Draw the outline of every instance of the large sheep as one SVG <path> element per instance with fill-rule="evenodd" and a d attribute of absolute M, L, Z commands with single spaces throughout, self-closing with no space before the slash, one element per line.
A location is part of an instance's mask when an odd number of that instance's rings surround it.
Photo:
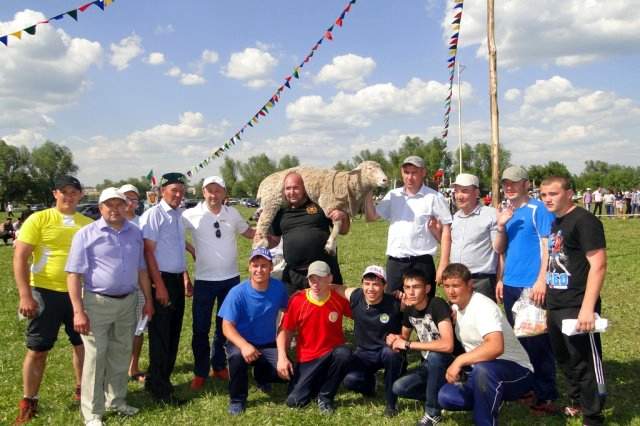
<path fill-rule="evenodd" d="M 364 161 L 351 171 L 340 171 L 301 166 L 292 168 L 274 173 L 265 178 L 260 184 L 257 195 L 262 211 L 257 224 L 253 247 L 268 247 L 267 234 L 273 220 L 280 208 L 287 206 L 284 194 L 284 181 L 286 176 L 291 173 L 297 173 L 302 177 L 307 196 L 321 207 L 326 216 L 331 211 L 336 209 L 344 211 L 352 217 L 361 209 L 365 196 L 377 187 L 387 186 L 387 177 L 377 162 L 371 161 Z M 336 221 L 325 246 L 327 253 L 334 255 L 336 251 L 336 238 L 341 225 L 340 221 Z"/>

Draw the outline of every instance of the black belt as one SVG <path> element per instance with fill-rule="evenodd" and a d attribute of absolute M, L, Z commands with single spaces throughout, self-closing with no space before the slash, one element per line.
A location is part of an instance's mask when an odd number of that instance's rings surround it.
<path fill-rule="evenodd" d="M 179 277 L 179 278 L 183 277 L 184 272 L 176 273 L 161 271 L 160 270 L 161 274 L 162 274 L 170 276 Z"/>
<path fill-rule="evenodd" d="M 433 259 L 431 255 L 425 254 L 427 255 L 415 256 L 411 256 L 399 258 L 388 256 L 389 259 L 395 261 L 403 263 L 411 263 L 417 261 L 429 259 Z"/>
<path fill-rule="evenodd" d="M 496 278 L 496 274 L 480 273 L 472 273 L 471 276 L 471 278 L 476 279 Z"/>
<path fill-rule="evenodd" d="M 114 295 L 102 293 L 95 292 L 94 294 L 99 295 L 105 297 L 117 299 L 121 299 L 125 298 L 131 294 L 133 293 L 119 294 L 121 295 Z"/>

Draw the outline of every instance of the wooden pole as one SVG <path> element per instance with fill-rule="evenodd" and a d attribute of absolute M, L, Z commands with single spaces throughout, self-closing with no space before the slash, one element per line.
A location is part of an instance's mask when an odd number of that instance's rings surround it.
<path fill-rule="evenodd" d="M 500 185 L 499 178 L 499 115 L 497 99 L 497 66 L 494 27 L 494 0 L 487 0 L 487 40 L 489 59 L 489 85 L 490 105 L 491 127 L 491 147 L 492 169 L 492 203 L 494 207 L 498 207 L 500 200 L 500 194 L 499 189 Z"/>

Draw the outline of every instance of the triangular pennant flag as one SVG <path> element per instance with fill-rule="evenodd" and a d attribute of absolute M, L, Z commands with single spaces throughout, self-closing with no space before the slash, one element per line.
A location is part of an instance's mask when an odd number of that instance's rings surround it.
<path fill-rule="evenodd" d="M 78 19 L 77 10 L 74 9 L 67 12 L 65 13 L 67 14 L 75 20 L 77 21 Z"/>
<path fill-rule="evenodd" d="M 247 124 L 251 127 L 253 127 L 253 124 L 251 122 L 252 121 L 247 122 Z"/>
<path fill-rule="evenodd" d="M 317 50 L 319 46 L 319 43 L 316 43 L 312 49 L 312 52 Z"/>
<path fill-rule="evenodd" d="M 36 25 L 34 25 L 30 27 L 24 29 L 24 31 L 31 35 L 35 35 L 36 31 Z"/>
<path fill-rule="evenodd" d="M 274 107 L 274 103 L 271 101 L 270 100 L 267 104 L 267 105 L 269 108 L 273 108 Z"/>
<path fill-rule="evenodd" d="M 343 19 L 344 18 L 340 17 L 335 21 L 335 24 L 339 26 L 340 27 L 344 26 L 343 25 Z"/>
<path fill-rule="evenodd" d="M 451 37 L 452 39 L 454 38 L 458 38 L 459 36 L 459 32 L 454 33 Z"/>
<path fill-rule="evenodd" d="M 304 64 L 304 60 L 303 63 L 302 61 L 298 67 L 299 68 L 303 68 Z"/>
<path fill-rule="evenodd" d="M 102 0 L 95 0 L 93 3 L 97 6 L 102 10 L 104 11 L 104 4 Z"/>
<path fill-rule="evenodd" d="M 453 8 L 454 10 L 458 8 L 462 9 L 463 7 L 463 2 L 458 2 L 460 3 L 455 4 L 454 8 Z"/>
<path fill-rule="evenodd" d="M 87 10 L 90 6 L 94 4 L 94 2 L 90 2 L 90 3 L 85 4 L 79 7 L 78 10 L 81 12 L 83 12 Z"/>
<path fill-rule="evenodd" d="M 266 105 L 260 110 L 263 111 L 266 113 L 267 113 L 269 112 L 266 106 Z"/>
<path fill-rule="evenodd" d="M 303 63 L 308 63 L 308 62 L 310 59 L 311 55 L 309 55 L 304 59 Z"/>
<path fill-rule="evenodd" d="M 21 39 L 22 31 L 19 31 L 9 34 L 19 39 Z"/>
<path fill-rule="evenodd" d="M 460 24 L 461 20 L 460 18 L 457 18 L 451 22 L 452 26 L 454 24 Z"/>
<path fill-rule="evenodd" d="M 317 43 L 317 45 L 323 44 L 322 43 L 324 39 L 325 38 L 321 38 Z"/>
<path fill-rule="evenodd" d="M 333 31 L 334 27 L 333 25 L 331 26 L 326 30 L 330 32 Z"/>
<path fill-rule="evenodd" d="M 241 128 L 240 133 L 241 134 L 243 134 L 245 130 L 246 126 L 246 124 Z"/>
<path fill-rule="evenodd" d="M 455 61 L 455 57 L 451 57 L 446 61 L 449 62 L 453 62 Z"/>
<path fill-rule="evenodd" d="M 44 20 L 40 21 L 36 24 L 40 25 L 41 24 L 45 24 L 49 23 L 49 19 Z"/>
<path fill-rule="evenodd" d="M 296 67 L 294 70 L 293 75 L 296 79 L 299 79 L 299 74 L 298 69 L 300 68 Z"/>
<path fill-rule="evenodd" d="M 356 2 L 356 0 L 351 0 L 350 3 L 351 4 L 355 4 Z"/>
<path fill-rule="evenodd" d="M 330 31 L 326 31 L 324 37 L 329 40 L 333 40 L 333 39 L 332 35 Z"/>
<path fill-rule="evenodd" d="M 61 15 L 58 15 L 52 18 L 49 18 L 49 20 L 60 20 L 64 18 L 64 14 L 59 14 Z"/>
<path fill-rule="evenodd" d="M 308 57 L 309 58 L 313 57 L 314 53 L 313 49 L 309 54 Z"/>
<path fill-rule="evenodd" d="M 288 88 L 291 88 L 289 81 L 287 80 L 284 85 Z"/>
<path fill-rule="evenodd" d="M 462 14 L 462 11 L 458 12 L 455 16 L 454 14 L 454 19 L 457 18 L 461 18 Z"/>
<path fill-rule="evenodd" d="M 259 115 L 264 116 L 266 115 L 264 111 L 262 110 L 261 109 L 258 113 Z"/>
<path fill-rule="evenodd" d="M 257 123 L 258 121 L 257 114 L 253 117 L 252 122 Z"/>
<path fill-rule="evenodd" d="M 8 46 L 8 36 L 4 35 L 6 36 L 1 36 L 0 38 L 0 42 L 1 42 L 6 46 Z"/>
<path fill-rule="evenodd" d="M 452 27 L 454 30 L 458 30 L 460 29 L 460 25 L 459 23 L 457 24 L 452 25 Z"/>
<path fill-rule="evenodd" d="M 351 3 L 349 3 L 345 8 L 343 12 L 344 13 L 348 13 L 350 11 L 351 7 Z"/>

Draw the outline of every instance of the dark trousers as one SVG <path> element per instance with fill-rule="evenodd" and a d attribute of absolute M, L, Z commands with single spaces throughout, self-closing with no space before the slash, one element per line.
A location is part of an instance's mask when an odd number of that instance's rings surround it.
<path fill-rule="evenodd" d="M 386 267 L 387 277 L 387 285 L 385 291 L 388 293 L 392 293 L 398 290 L 402 291 L 403 285 L 402 274 L 409 269 L 416 269 L 422 271 L 431 285 L 431 289 L 429 293 L 429 298 L 434 298 L 436 291 L 436 285 L 435 281 L 436 275 L 436 271 L 434 261 L 432 255 L 425 255 L 421 256 L 401 258 L 387 257 L 387 263 Z"/>
<path fill-rule="evenodd" d="M 502 401 L 511 401 L 519 399 L 532 388 L 532 376 L 529 370 L 512 361 L 502 360 L 495 360 L 478 363 L 472 368 L 466 383 L 446 384 L 439 390 L 438 399 L 443 409 L 454 411 L 466 411 L 473 410 L 474 425 L 498 425 L 497 420 Z"/>
<path fill-rule="evenodd" d="M 534 368 L 533 379 L 534 377 L 533 388 L 538 402 L 555 400 L 559 397 L 556 385 L 556 368 L 549 334 L 545 333 L 537 336 L 518 338 L 527 353 Z M 513 328 L 514 322 L 512 308 L 517 299 L 519 298 L 523 288 L 504 285 L 504 307 L 508 322 Z"/>
<path fill-rule="evenodd" d="M 387 347 L 375 350 L 368 350 L 360 348 L 356 349 L 352 356 L 347 374 L 343 380 L 343 384 L 347 389 L 370 396 L 374 395 L 376 382 L 375 375 L 379 369 L 384 368 L 384 379 L 385 399 L 387 407 L 396 407 L 397 397 L 393 392 L 392 388 L 395 381 L 400 377 L 405 360 L 404 352 L 395 352 Z"/>
<path fill-rule="evenodd" d="M 330 352 L 316 359 L 306 362 L 297 364 L 294 370 L 294 375 L 289 388 L 289 392 L 286 403 L 289 407 L 302 407 L 308 404 L 313 396 L 317 395 L 319 400 L 326 402 L 332 402 L 342 381 L 347 369 L 351 356 L 351 350 L 347 345 L 342 345 L 335 348 Z"/>
<path fill-rule="evenodd" d="M 174 392 L 170 380 L 170 376 L 174 368 L 178 350 L 185 304 L 184 297 L 184 282 L 182 273 L 170 273 L 162 272 L 162 278 L 168 291 L 170 304 L 166 306 L 160 305 L 155 298 L 156 290 L 152 287 L 152 296 L 154 303 L 155 313 L 148 326 L 149 348 L 149 362 L 148 377 L 145 382 L 145 386 L 155 398 L 166 398 Z"/>
<path fill-rule="evenodd" d="M 226 357 L 224 347 L 226 340 L 222 332 L 222 319 L 217 314 L 226 296 L 231 288 L 240 282 L 239 276 L 221 281 L 211 281 L 199 280 L 195 281 L 192 304 L 192 314 L 193 318 L 192 329 L 192 349 L 194 357 L 194 375 L 201 377 L 207 377 L 210 367 L 217 371 L 224 369 L 226 365 Z M 209 343 L 209 334 L 211 327 L 213 308 L 216 304 L 215 332 L 212 344 Z"/>
<path fill-rule="evenodd" d="M 496 302 L 495 290 L 497 281 L 496 274 L 472 274 L 474 292 L 475 291 L 482 294 L 488 297 L 495 302 Z"/>
<path fill-rule="evenodd" d="M 547 319 L 550 339 L 557 362 L 566 379 L 569 390 L 568 395 L 573 404 L 578 403 L 582 408 L 584 417 L 583 421 L 585 425 L 604 425 L 604 417 L 602 413 L 606 397 L 606 391 L 604 383 L 604 375 L 602 363 L 602 351 L 599 333 L 591 333 L 567 336 L 561 332 L 562 319 L 573 319 L 577 318 L 580 308 L 574 307 L 565 309 L 549 310 Z M 600 377 L 601 384 L 599 387 L 596 378 Z"/>
<path fill-rule="evenodd" d="M 601 215 L 602 213 L 602 206 L 603 202 L 596 202 L 594 203 L 594 207 L 593 214 L 596 215 Z"/>
<path fill-rule="evenodd" d="M 393 385 L 393 392 L 398 396 L 411 399 L 420 400 L 425 402 L 425 412 L 432 417 L 440 416 L 442 408 L 438 402 L 438 393 L 440 389 L 445 383 L 445 374 L 447 369 L 453 360 L 453 355 L 435 352 L 430 352 L 427 357 L 416 370 L 411 371 L 396 381 Z"/>
<path fill-rule="evenodd" d="M 246 363 L 239 348 L 234 345 L 230 342 L 227 342 L 226 347 L 230 375 L 229 386 L 230 403 L 245 403 L 248 396 L 248 389 L 249 367 L 254 366 L 253 372 L 255 380 L 258 384 L 263 384 L 281 381 L 277 373 L 277 351 L 275 343 L 263 345 L 254 345 L 261 353 L 260 357 L 255 361 L 250 364 Z"/>

